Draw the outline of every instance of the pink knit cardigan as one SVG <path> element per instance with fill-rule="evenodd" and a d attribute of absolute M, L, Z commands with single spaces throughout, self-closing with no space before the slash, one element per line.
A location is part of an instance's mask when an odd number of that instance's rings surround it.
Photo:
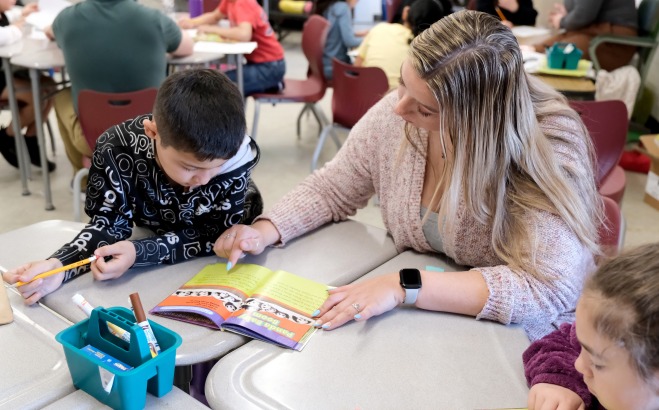
<path fill-rule="evenodd" d="M 421 195 L 426 162 L 424 153 L 410 148 L 400 153 L 404 121 L 392 112 L 398 98 L 396 93 L 390 93 L 371 109 L 352 130 L 345 144 L 333 160 L 320 170 L 312 174 L 279 201 L 261 218 L 270 220 L 280 232 L 282 243 L 310 231 L 331 221 L 342 221 L 355 214 L 357 209 L 363 208 L 374 194 L 378 195 L 384 223 L 400 252 L 410 248 L 420 252 L 433 252 L 423 234 L 420 216 Z M 533 341 L 553 331 L 563 322 L 573 320 L 575 307 L 585 275 L 594 267 L 592 255 L 559 217 L 540 210 L 529 216 L 529 223 L 535 224 L 537 235 L 537 259 L 546 267 L 545 272 L 550 279 L 539 280 L 526 273 L 503 264 L 493 251 L 491 226 L 479 224 L 462 205 L 454 217 L 456 222 L 454 231 L 443 238 L 445 253 L 459 264 L 472 267 L 482 273 L 490 292 L 488 300 L 477 318 L 507 323 L 520 323 Z M 581 149 L 556 144 L 554 148 L 560 161 L 567 162 L 574 168 L 582 168 L 590 162 L 584 160 L 587 150 L 584 142 L 587 136 L 579 134 L 576 124 L 571 124 L 569 119 L 555 116 L 544 120 L 540 125 L 544 128 L 555 128 L 556 124 L 574 127 L 574 133 L 564 133 L 563 138 L 576 142 Z"/>

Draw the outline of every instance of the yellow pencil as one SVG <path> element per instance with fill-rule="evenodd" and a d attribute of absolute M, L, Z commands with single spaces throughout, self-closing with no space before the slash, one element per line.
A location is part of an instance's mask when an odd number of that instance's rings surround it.
<path fill-rule="evenodd" d="M 495 6 L 495 9 L 497 13 L 503 22 L 507 20 L 505 16 L 502 12 L 500 8 L 497 6 Z"/>
<path fill-rule="evenodd" d="M 15 287 L 22 286 L 33 281 L 38 279 L 47 277 L 61 272 L 81 266 L 91 263 L 97 259 L 96 255 L 89 258 L 75 262 L 65 266 L 48 271 L 37 275 L 28 282 L 18 282 L 11 286 Z"/>

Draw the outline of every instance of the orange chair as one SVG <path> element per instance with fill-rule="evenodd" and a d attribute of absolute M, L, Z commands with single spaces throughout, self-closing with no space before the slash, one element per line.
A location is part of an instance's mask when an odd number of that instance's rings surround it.
<path fill-rule="evenodd" d="M 322 58 L 330 22 L 318 15 L 311 15 L 303 26 L 302 39 L 302 49 L 310 67 L 305 80 L 285 79 L 285 89 L 279 92 L 267 93 L 256 93 L 251 95 L 255 102 L 254 115 L 251 137 L 256 140 L 260 108 L 262 102 L 275 104 L 280 103 L 305 103 L 319 122 L 320 127 L 329 122 L 323 112 L 315 104 L 324 97 L 326 90 L 326 84 L 324 79 Z"/>
<path fill-rule="evenodd" d="M 612 199 L 620 206 L 623 197 L 626 183 L 626 177 L 624 171 L 618 164 L 622 155 L 626 141 L 628 125 L 627 109 L 624 102 L 617 100 L 609 101 L 570 101 L 570 105 L 578 112 L 590 134 L 595 148 L 597 159 L 597 179 L 600 194 Z"/>
<path fill-rule="evenodd" d="M 352 128 L 374 104 L 380 100 L 389 90 L 389 83 L 385 73 L 380 67 L 356 67 L 333 58 L 333 88 L 332 103 L 333 123 L 325 126 L 322 131 L 312 158 L 311 171 L 315 170 L 320 154 L 328 135 L 331 135 L 338 148 L 342 145 L 333 130 L 337 127 L 348 129 Z"/>
<path fill-rule="evenodd" d="M 605 255 L 610 256 L 614 256 L 622 249 L 622 245 L 624 241 L 624 221 L 619 207 L 617 203 L 611 199 L 605 196 L 601 196 L 604 206 L 604 216 L 605 220 L 603 225 L 599 228 L 599 242 Z"/>
<path fill-rule="evenodd" d="M 157 88 L 148 88 L 141 90 L 124 93 L 106 93 L 89 90 L 81 90 L 78 97 L 78 115 L 83 133 L 93 152 L 98 137 L 111 127 L 136 116 L 152 112 L 157 93 Z M 76 173 L 73 183 L 73 198 L 74 220 L 81 221 L 81 211 L 80 207 L 81 199 L 82 179 L 88 174 L 92 159 L 84 156 L 83 163 L 85 167 Z"/>

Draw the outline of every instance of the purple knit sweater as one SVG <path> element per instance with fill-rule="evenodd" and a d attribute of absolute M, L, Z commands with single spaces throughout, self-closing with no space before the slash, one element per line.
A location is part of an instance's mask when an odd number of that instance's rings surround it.
<path fill-rule="evenodd" d="M 587 409 L 603 409 L 588 389 L 581 374 L 577 371 L 574 365 L 581 351 L 581 346 L 576 336 L 576 328 L 574 324 L 565 323 L 556 331 L 531 344 L 523 355 L 524 368 L 527 381 L 530 386 L 540 383 L 547 383 L 560 386 L 569 389 L 581 397 Z"/>
<path fill-rule="evenodd" d="M 390 93 L 372 108 L 353 128 L 346 142 L 335 158 L 322 169 L 312 174 L 279 201 L 262 217 L 271 221 L 278 228 L 282 243 L 332 221 L 342 221 L 355 214 L 358 209 L 365 207 L 374 194 L 378 194 L 384 224 L 391 235 L 399 251 L 410 249 L 425 253 L 433 252 L 424 235 L 420 217 L 421 196 L 426 164 L 425 153 L 410 148 L 401 152 L 400 147 L 404 137 L 404 121 L 392 111 L 398 99 L 397 93 Z M 544 273 L 556 279 L 538 280 L 525 272 L 505 266 L 493 250 L 491 226 L 480 224 L 461 206 L 453 217 L 456 222 L 454 231 L 443 236 L 444 252 L 458 264 L 473 267 L 482 273 L 490 292 L 488 301 L 476 318 L 508 323 L 520 323 L 533 341 L 553 331 L 562 323 L 574 321 L 574 311 L 584 277 L 593 267 L 593 256 L 560 218 L 547 212 L 529 211 L 528 220 L 537 231 L 537 258 L 547 269 Z M 555 128 L 557 124 L 574 128 L 574 133 L 564 133 L 562 137 L 577 143 L 578 149 L 558 144 L 554 147 L 559 159 L 574 169 L 583 169 L 588 163 L 585 136 L 578 133 L 578 127 L 567 118 L 551 117 L 541 123 L 542 128 Z M 427 138 L 423 136 L 422 146 L 427 147 Z"/>

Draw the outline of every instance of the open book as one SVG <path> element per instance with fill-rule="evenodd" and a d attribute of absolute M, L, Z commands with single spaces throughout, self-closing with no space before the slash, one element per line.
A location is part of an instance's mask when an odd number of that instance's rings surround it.
<path fill-rule="evenodd" d="M 150 311 L 154 314 L 218 329 L 230 331 L 299 351 L 303 348 L 316 329 L 313 325 L 315 321 L 311 316 L 320 307 L 327 297 L 327 286 L 284 271 L 273 271 L 261 266 L 250 264 L 238 264 L 228 273 L 225 264 L 219 263 L 207 266 L 181 287 Z"/>

